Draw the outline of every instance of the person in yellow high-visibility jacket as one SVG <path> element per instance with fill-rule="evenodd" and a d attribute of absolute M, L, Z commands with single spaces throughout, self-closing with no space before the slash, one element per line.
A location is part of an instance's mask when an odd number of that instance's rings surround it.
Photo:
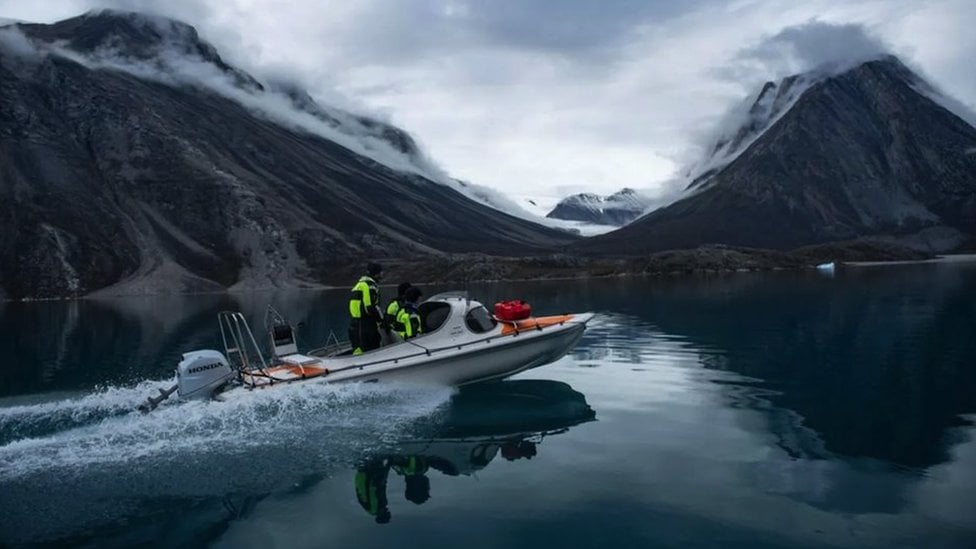
<path fill-rule="evenodd" d="M 421 319 L 418 310 L 417 302 L 423 294 L 417 287 L 411 287 L 405 291 L 403 299 L 394 324 L 394 329 L 400 336 L 404 340 L 415 337 L 421 333 L 422 329 Z"/>
<path fill-rule="evenodd" d="M 397 289 L 397 296 L 389 302 L 386 309 L 386 313 L 384 319 L 384 328 L 391 328 L 397 320 L 397 317 L 403 301 L 403 297 L 405 293 L 413 285 L 408 282 L 402 282 Z"/>
<path fill-rule="evenodd" d="M 379 330 L 383 317 L 381 309 L 380 294 L 376 280 L 380 278 L 382 271 L 382 266 L 376 263 L 368 263 L 367 268 L 367 274 L 359 279 L 352 289 L 349 302 L 350 323 L 349 332 L 349 337 L 355 355 L 378 348 L 381 342 L 381 338 Z"/>

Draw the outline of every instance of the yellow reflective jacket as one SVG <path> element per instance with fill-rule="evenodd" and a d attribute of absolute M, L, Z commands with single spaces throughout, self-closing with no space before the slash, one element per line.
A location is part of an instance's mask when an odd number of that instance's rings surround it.
<path fill-rule="evenodd" d="M 415 307 L 409 304 L 400 307 L 394 324 L 394 328 L 403 339 L 409 339 L 421 333 L 421 319 Z"/>
<path fill-rule="evenodd" d="M 352 289 L 349 304 L 349 312 L 352 319 L 360 319 L 366 317 L 378 322 L 382 321 L 382 315 L 380 311 L 380 296 L 378 287 L 375 281 L 369 276 L 362 276 Z"/>
<path fill-rule="evenodd" d="M 391 326 L 395 324 L 397 320 L 398 314 L 401 308 L 400 304 L 399 299 L 394 299 L 387 306 L 385 315 L 384 320 L 386 326 Z"/>

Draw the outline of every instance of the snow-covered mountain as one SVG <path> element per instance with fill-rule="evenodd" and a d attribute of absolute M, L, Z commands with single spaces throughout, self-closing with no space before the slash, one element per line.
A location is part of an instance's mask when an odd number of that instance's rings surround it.
<path fill-rule="evenodd" d="M 638 218 L 653 204 L 653 200 L 646 194 L 631 188 L 625 188 L 609 196 L 602 196 L 590 193 L 582 193 L 569 196 L 561 201 L 547 214 L 548 218 L 588 222 L 601 225 L 620 226 L 625 225 Z"/>

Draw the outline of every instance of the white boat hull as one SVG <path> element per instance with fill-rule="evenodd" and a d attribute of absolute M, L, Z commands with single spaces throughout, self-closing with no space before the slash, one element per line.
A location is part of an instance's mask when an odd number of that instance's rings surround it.
<path fill-rule="evenodd" d="M 483 349 L 464 349 L 452 352 L 442 352 L 441 358 L 436 351 L 429 358 L 425 355 L 414 361 L 403 361 L 399 363 L 353 371 L 340 378 L 343 372 L 337 372 L 334 380 L 381 381 L 405 381 L 416 383 L 456 386 L 505 377 L 558 360 L 576 345 L 584 331 L 584 324 L 575 324 L 558 332 L 535 337 L 520 335 L 523 341 L 513 341 L 493 346 L 488 342 Z"/>
<path fill-rule="evenodd" d="M 427 301 L 440 309 L 441 319 L 422 336 L 357 355 L 348 352 L 322 356 L 300 354 L 292 344 L 287 354 L 277 357 L 269 364 L 262 359 L 261 367 L 249 367 L 247 363 L 237 365 L 237 378 L 224 386 L 220 392 L 220 398 L 232 398 L 256 390 L 309 380 L 331 383 L 354 382 L 402 382 L 448 386 L 458 386 L 507 377 L 523 371 L 550 363 L 562 357 L 577 344 L 593 314 L 587 313 L 541 317 L 509 322 L 492 320 L 481 304 L 470 300 L 465 295 L 449 294 Z M 227 346 L 227 358 L 216 351 L 196 351 L 184 355 L 187 371 L 179 383 L 190 383 L 190 375 L 221 376 L 231 356 L 242 356 L 240 338 L 236 336 L 234 345 Z M 180 395 L 192 393 L 180 384 Z M 233 320 L 245 327 L 247 321 Z M 480 323 L 471 316 L 479 313 Z M 240 327 L 226 329 L 240 332 Z"/>

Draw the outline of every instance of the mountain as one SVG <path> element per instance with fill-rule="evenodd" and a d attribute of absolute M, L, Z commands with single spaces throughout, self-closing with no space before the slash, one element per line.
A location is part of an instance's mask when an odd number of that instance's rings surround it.
<path fill-rule="evenodd" d="M 633 189 L 626 188 L 606 197 L 590 193 L 584 193 L 572 195 L 562 200 L 547 214 L 548 218 L 587 222 L 596 224 L 621 226 L 629 223 L 642 215 L 651 204 L 651 199 Z"/>
<path fill-rule="evenodd" d="M 816 80 L 816 74 L 801 74 L 788 77 L 778 82 L 766 82 L 761 88 L 754 98 L 749 98 L 734 109 L 719 124 L 718 136 L 703 159 L 691 167 L 685 177 L 689 180 L 688 191 L 706 185 L 713 175 L 732 162 L 784 114 L 790 110 L 796 101 Z"/>
<path fill-rule="evenodd" d="M 104 10 L 48 25 L 20 24 L 0 28 L 0 234 L 0 298 L 75 296 L 108 287 L 111 293 L 214 290 L 224 288 L 299 286 L 334 280 L 337 267 L 359 266 L 368 259 L 433 257 L 460 252 L 519 255 L 566 244 L 575 237 L 500 212 L 465 196 L 422 155 L 408 133 L 387 123 L 320 105 L 297 86 L 265 83 L 229 63 L 189 25 L 169 19 Z"/>
<path fill-rule="evenodd" d="M 777 83 L 767 83 L 746 111 L 745 123 L 724 135 L 692 175 L 687 197 L 649 214 L 622 229 L 578 244 L 581 251 L 624 253 L 689 248 L 708 243 L 779 249 L 866 237 L 885 238 L 938 251 L 951 249 L 976 233 L 976 129 L 943 105 L 934 89 L 894 57 L 886 56 L 835 73 L 798 75 Z"/>

